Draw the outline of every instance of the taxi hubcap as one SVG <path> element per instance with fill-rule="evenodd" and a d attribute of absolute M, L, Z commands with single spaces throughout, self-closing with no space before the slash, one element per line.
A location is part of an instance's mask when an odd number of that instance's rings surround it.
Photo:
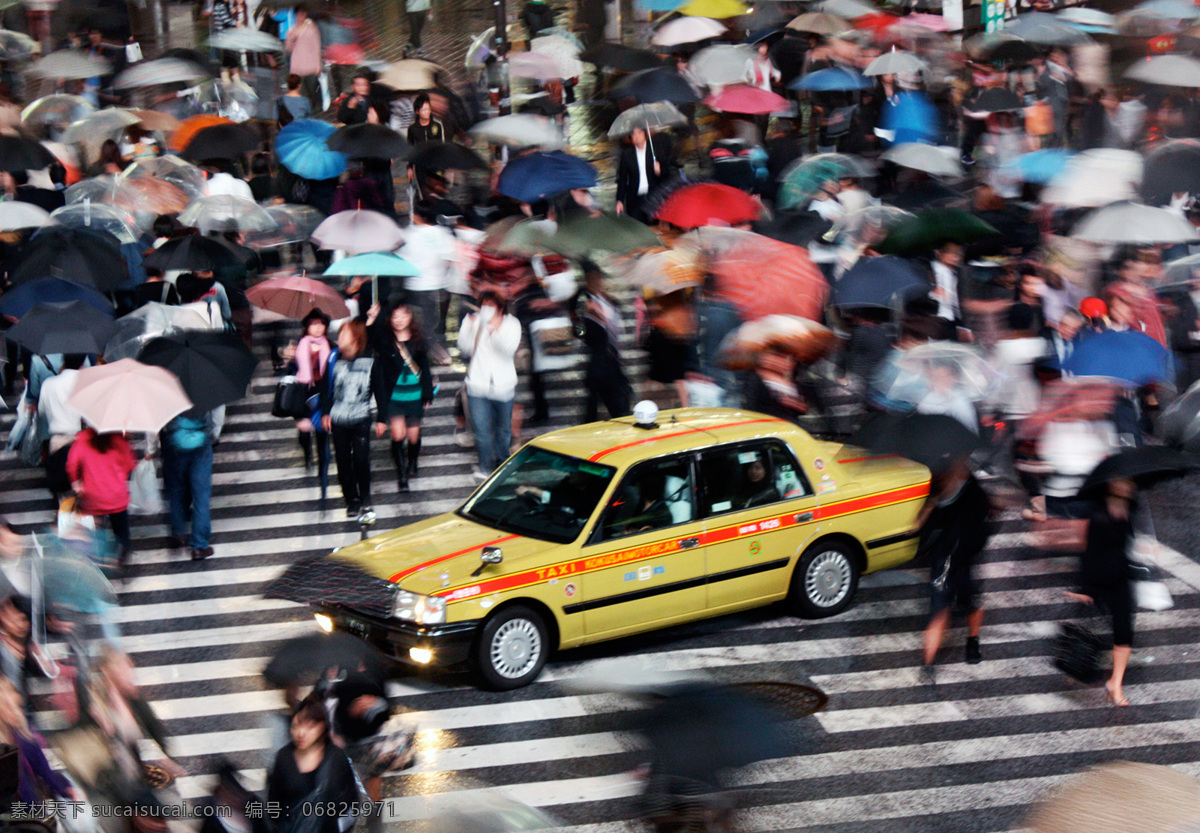
<path fill-rule="evenodd" d="M 814 603 L 823 607 L 829 607 L 839 602 L 848 590 L 850 577 L 850 565 L 841 553 L 834 551 L 827 551 L 818 555 L 811 563 L 807 573 L 805 586 L 809 599 Z"/>
<path fill-rule="evenodd" d="M 506 678 L 517 678 L 527 673 L 538 661 L 542 648 L 541 636 L 534 624 L 526 619 L 513 619 L 501 625 L 497 630 L 492 640 L 490 653 L 492 665 L 496 672 Z"/>

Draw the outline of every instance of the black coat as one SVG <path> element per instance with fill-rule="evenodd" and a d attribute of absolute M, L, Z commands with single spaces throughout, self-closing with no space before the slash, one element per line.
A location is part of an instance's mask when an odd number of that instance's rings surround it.
<path fill-rule="evenodd" d="M 641 151 L 645 156 L 648 187 L 647 194 L 638 195 L 639 177 L 638 150 L 631 145 L 624 147 L 620 154 L 617 173 L 616 200 L 624 204 L 625 212 L 638 219 L 646 219 L 642 213 L 642 201 L 671 175 L 671 149 L 668 137 L 660 135 L 653 137 Z M 654 161 L 659 162 L 659 173 L 654 173 Z"/>
<path fill-rule="evenodd" d="M 372 370 L 372 391 L 375 398 L 378 412 L 376 419 L 380 421 L 386 421 L 391 396 L 401 372 L 406 365 L 398 350 L 392 345 L 390 349 L 377 347 Z M 410 341 L 407 344 L 411 357 L 418 367 L 422 391 L 422 402 L 427 404 L 432 401 L 434 395 L 433 384 L 433 375 L 426 348 L 423 343 Z"/>

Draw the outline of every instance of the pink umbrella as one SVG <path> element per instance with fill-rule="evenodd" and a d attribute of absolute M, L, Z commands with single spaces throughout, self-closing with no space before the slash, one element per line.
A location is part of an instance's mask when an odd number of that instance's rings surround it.
<path fill-rule="evenodd" d="M 323 249 L 341 249 L 352 255 L 373 252 L 395 251 L 403 242 L 403 235 L 398 225 L 386 215 L 375 211 L 359 209 L 339 212 L 328 217 L 314 230 L 311 239 Z"/>
<path fill-rule="evenodd" d="M 511 53 L 508 60 L 510 76 L 534 79 L 540 81 L 561 78 L 562 74 L 557 62 L 551 56 L 538 52 Z"/>
<path fill-rule="evenodd" d="M 946 32 L 950 30 L 950 26 L 943 16 L 924 13 L 914 13 L 901 18 L 903 22 L 919 25 L 936 32 Z"/>
<path fill-rule="evenodd" d="M 171 419 L 192 407 L 192 403 L 175 375 L 165 368 L 143 364 L 133 359 L 122 359 L 115 362 L 81 370 L 67 403 L 78 410 L 97 432 L 135 432 L 158 433 Z"/>
<path fill-rule="evenodd" d="M 790 105 L 782 96 L 748 85 L 732 85 L 725 88 L 720 92 L 705 99 L 705 103 L 714 110 L 733 113 L 758 115 L 778 112 L 788 109 Z"/>
<path fill-rule="evenodd" d="M 256 306 L 291 319 L 301 319 L 316 307 L 335 319 L 347 318 L 351 312 L 338 292 L 322 282 L 302 276 L 287 276 L 265 280 L 246 291 L 247 299 Z"/>

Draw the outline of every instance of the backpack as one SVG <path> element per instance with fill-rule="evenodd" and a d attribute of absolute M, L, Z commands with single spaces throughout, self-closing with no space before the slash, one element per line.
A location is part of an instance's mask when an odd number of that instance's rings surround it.
<path fill-rule="evenodd" d="M 172 448 L 181 451 L 191 451 L 201 448 L 208 440 L 208 432 L 206 419 L 181 416 L 176 418 L 168 440 Z"/>

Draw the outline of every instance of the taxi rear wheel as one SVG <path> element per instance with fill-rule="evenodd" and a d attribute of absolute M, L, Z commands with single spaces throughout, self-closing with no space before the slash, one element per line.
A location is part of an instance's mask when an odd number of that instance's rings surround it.
<path fill-rule="evenodd" d="M 854 554 L 848 544 L 835 539 L 818 542 L 810 547 L 801 558 L 794 574 L 790 590 L 789 601 L 794 612 L 806 618 L 823 618 L 837 614 L 848 607 L 855 594 L 859 577 L 859 572 Z"/>
<path fill-rule="evenodd" d="M 501 610 L 485 623 L 475 648 L 473 666 L 485 685 L 492 690 L 509 690 L 527 685 L 537 677 L 545 663 L 549 650 L 548 631 L 540 615 L 529 608 L 516 606 Z"/>

